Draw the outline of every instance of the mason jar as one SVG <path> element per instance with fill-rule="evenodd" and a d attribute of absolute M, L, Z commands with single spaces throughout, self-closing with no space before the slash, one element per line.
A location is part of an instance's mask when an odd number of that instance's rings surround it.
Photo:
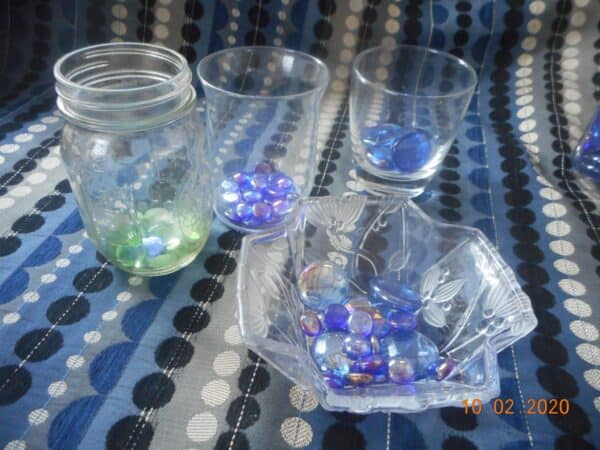
<path fill-rule="evenodd" d="M 207 166 L 204 133 L 196 111 L 196 93 L 191 83 L 192 75 L 184 57 L 166 47 L 137 43 L 111 43 L 82 48 L 63 56 L 54 66 L 58 107 L 66 119 L 62 134 L 61 154 L 89 237 L 103 255 L 116 266 L 126 271 L 144 276 L 163 275 L 177 270 L 192 262 L 206 243 L 212 220 L 210 176 Z"/>

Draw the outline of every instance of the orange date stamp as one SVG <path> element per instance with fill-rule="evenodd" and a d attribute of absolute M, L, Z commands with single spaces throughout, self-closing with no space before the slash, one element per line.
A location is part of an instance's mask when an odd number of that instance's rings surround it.
<path fill-rule="evenodd" d="M 569 400 L 565 398 L 561 399 L 554 398 L 546 399 L 541 398 L 537 399 L 527 398 L 526 405 L 523 409 L 526 415 L 567 415 L 570 410 L 570 404 Z M 497 398 L 490 404 L 495 415 L 513 415 L 517 413 L 514 400 L 510 398 Z M 478 415 L 482 413 L 485 408 L 490 406 L 484 404 L 479 398 L 470 399 L 463 400 L 464 413 Z"/>

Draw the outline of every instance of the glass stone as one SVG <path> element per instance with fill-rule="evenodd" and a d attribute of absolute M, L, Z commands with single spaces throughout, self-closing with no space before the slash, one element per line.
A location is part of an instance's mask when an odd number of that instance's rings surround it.
<path fill-rule="evenodd" d="M 226 192 L 222 192 L 220 196 L 223 201 L 224 202 L 229 204 L 234 203 L 236 203 L 240 201 L 240 195 L 238 192 L 234 191 L 224 191 Z"/>
<path fill-rule="evenodd" d="M 258 202 L 260 203 L 255 203 L 252 207 L 254 217 L 264 222 L 265 221 L 270 219 L 272 212 L 271 206 L 262 202 Z"/>
<path fill-rule="evenodd" d="M 263 197 L 261 193 L 261 192 L 253 190 L 248 190 L 248 191 L 243 192 L 242 197 L 245 202 L 252 203 L 260 202 L 261 201 Z"/>
<path fill-rule="evenodd" d="M 240 187 L 244 187 L 250 184 L 251 178 L 250 174 L 246 172 L 237 172 L 232 176 L 232 180 Z"/>
<path fill-rule="evenodd" d="M 274 171 L 272 164 L 267 161 L 262 161 L 255 165 L 255 173 L 264 174 L 270 174 Z"/>
<path fill-rule="evenodd" d="M 391 358 L 388 362 L 388 375 L 390 380 L 395 383 L 400 384 L 407 384 L 415 381 L 416 377 L 415 369 L 412 361 L 407 358 L 401 357 L 399 356 Z"/>
<path fill-rule="evenodd" d="M 300 316 L 300 326 L 304 334 L 308 336 L 315 336 L 319 334 L 321 330 L 321 323 L 316 313 L 312 311 L 307 311 Z"/>
<path fill-rule="evenodd" d="M 391 328 L 397 331 L 412 331 L 416 329 L 417 325 L 417 318 L 415 314 L 408 312 L 400 310 L 393 309 L 388 312 L 387 321 Z"/>
<path fill-rule="evenodd" d="M 380 338 L 385 336 L 389 334 L 391 330 L 391 327 L 387 321 L 387 320 L 378 310 L 377 313 L 372 315 L 373 321 L 373 328 L 372 332 L 374 337 Z"/>
<path fill-rule="evenodd" d="M 420 297 L 407 285 L 398 281 L 392 279 L 381 277 L 375 277 L 370 280 L 370 299 L 373 305 L 377 307 L 390 307 L 400 309 L 409 312 L 414 312 L 420 308 L 422 304 Z"/>
<path fill-rule="evenodd" d="M 584 175 L 588 176 L 597 183 L 600 182 L 600 108 L 599 108 L 587 131 L 582 138 L 577 148 L 575 155 L 575 159 L 577 167 Z"/>
<path fill-rule="evenodd" d="M 293 202 L 283 199 L 274 201 L 271 205 L 274 216 L 284 216 L 293 210 Z"/>
<path fill-rule="evenodd" d="M 395 168 L 401 172 L 409 173 L 421 169 L 427 162 L 430 156 L 431 150 L 431 144 L 430 135 L 426 132 L 422 130 L 416 130 L 407 134 L 396 142 L 392 151 L 392 158 Z"/>
<path fill-rule="evenodd" d="M 370 314 L 364 311 L 356 310 L 351 313 L 348 319 L 347 327 L 350 332 L 356 334 L 365 336 L 369 336 L 371 334 L 373 327 L 373 320 Z"/>
<path fill-rule="evenodd" d="M 387 357 L 391 368 L 391 360 L 394 358 L 400 358 L 409 362 L 414 373 L 415 379 L 427 377 L 436 366 L 439 359 L 439 352 L 437 346 L 426 336 L 416 331 L 408 333 L 392 334 L 380 340 L 381 351 L 384 356 Z M 390 379 L 392 376 L 390 371 Z"/>
<path fill-rule="evenodd" d="M 282 200 L 287 199 L 288 191 L 280 188 L 275 185 L 271 185 L 263 190 L 263 194 L 266 201 L 268 201 L 272 203 L 278 200 Z"/>
<path fill-rule="evenodd" d="M 326 330 L 337 331 L 347 330 L 347 324 L 349 313 L 343 305 L 336 303 L 334 303 L 327 306 L 324 313 L 325 321 Z"/>
<path fill-rule="evenodd" d="M 237 192 L 239 188 L 238 184 L 234 181 L 231 179 L 226 179 L 221 182 L 220 187 L 223 192 Z"/>
<path fill-rule="evenodd" d="M 448 377 L 452 372 L 457 365 L 457 362 L 453 359 L 447 356 L 445 357 L 441 357 L 435 370 L 436 379 L 440 381 Z"/>
<path fill-rule="evenodd" d="M 347 333 L 339 332 L 325 332 L 316 337 L 311 346 L 311 355 L 319 370 L 324 374 L 337 379 L 344 379 L 350 370 L 351 360 L 343 353 L 343 343 Z"/>
<path fill-rule="evenodd" d="M 162 238 L 158 236 L 150 236 L 148 237 L 142 238 L 142 244 L 145 249 L 148 256 L 153 258 L 161 254 L 165 247 L 164 243 Z"/>
<path fill-rule="evenodd" d="M 382 356 L 376 355 L 371 355 L 357 360 L 352 363 L 350 370 L 353 372 L 358 372 L 369 373 L 375 375 L 387 372 L 387 367 L 386 362 Z"/>
<path fill-rule="evenodd" d="M 372 307 L 369 300 L 367 296 L 354 296 L 352 297 L 348 297 L 344 302 L 344 304 L 350 313 L 356 310 L 359 310 Z"/>
<path fill-rule="evenodd" d="M 310 308 L 322 310 L 328 305 L 334 303 L 340 303 L 346 295 L 348 289 L 348 285 L 344 271 L 330 262 L 314 262 L 307 266 L 300 274 L 298 280 L 298 285 L 302 302 Z"/>
<path fill-rule="evenodd" d="M 253 215 L 253 208 L 251 205 L 242 202 L 242 203 L 237 204 L 235 210 L 236 214 L 239 219 L 237 220 L 246 220 L 252 217 Z"/>
<path fill-rule="evenodd" d="M 257 190 L 262 190 L 268 187 L 269 185 L 268 176 L 264 174 L 260 173 L 258 173 L 251 176 L 250 183 L 253 188 Z"/>
<path fill-rule="evenodd" d="M 369 384 L 373 381 L 373 375 L 366 373 L 354 373 L 350 372 L 346 377 L 350 384 L 357 387 L 362 386 Z"/>
<path fill-rule="evenodd" d="M 394 169 L 394 165 L 392 159 L 392 152 L 390 148 L 376 146 L 378 147 L 372 147 L 367 149 L 365 153 L 368 161 L 374 166 L 381 170 L 389 171 Z"/>
<path fill-rule="evenodd" d="M 279 188 L 286 191 L 290 191 L 294 187 L 294 183 L 292 179 L 287 175 L 282 172 L 275 172 L 270 176 L 269 181 L 271 185 Z"/>
<path fill-rule="evenodd" d="M 372 352 L 370 341 L 363 336 L 354 334 L 348 334 L 344 340 L 344 351 L 350 358 L 355 359 L 361 358 L 367 356 L 369 356 Z"/>
<path fill-rule="evenodd" d="M 323 378 L 328 386 L 331 388 L 335 389 L 339 389 L 343 388 L 348 385 L 348 384 L 345 378 L 341 378 L 336 376 L 328 375 L 330 376 L 324 376 Z"/>
<path fill-rule="evenodd" d="M 361 138 L 364 144 L 368 146 L 383 145 L 392 146 L 399 138 L 405 134 L 404 130 L 401 126 L 394 124 L 387 123 L 369 127 L 362 129 Z"/>

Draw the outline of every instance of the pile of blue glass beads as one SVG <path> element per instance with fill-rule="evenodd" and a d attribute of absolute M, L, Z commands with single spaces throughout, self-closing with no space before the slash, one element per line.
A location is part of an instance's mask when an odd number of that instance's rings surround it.
<path fill-rule="evenodd" d="M 291 177 L 280 171 L 276 170 L 272 163 L 265 161 L 260 161 L 252 171 L 239 171 L 221 182 L 219 194 L 219 202 L 226 217 L 234 223 L 246 227 L 253 228 L 280 223 L 292 209 L 298 196 L 294 182 Z"/>
<path fill-rule="evenodd" d="M 432 148 L 430 135 L 425 130 L 402 127 L 398 125 L 386 123 L 362 129 L 361 140 L 364 145 L 367 159 L 371 164 L 380 170 L 407 173 L 415 172 L 423 167 L 429 159 Z"/>
<path fill-rule="evenodd" d="M 299 319 L 300 327 L 310 343 L 311 355 L 327 384 L 332 388 L 358 388 L 374 384 L 393 383 L 406 385 L 421 379 L 443 380 L 451 374 L 457 362 L 449 357 L 440 356 L 438 349 L 434 342 L 418 330 L 418 312 L 422 305 L 422 301 L 418 294 L 407 285 L 391 278 L 375 276 L 370 280 L 369 295 L 352 295 L 344 271 L 330 262 L 314 262 L 303 269 L 298 278 L 299 295 L 306 308 Z"/>
<path fill-rule="evenodd" d="M 599 107 L 586 132 L 582 138 L 576 150 L 575 159 L 576 165 L 580 172 L 594 180 L 596 183 L 600 183 L 600 107 Z"/>

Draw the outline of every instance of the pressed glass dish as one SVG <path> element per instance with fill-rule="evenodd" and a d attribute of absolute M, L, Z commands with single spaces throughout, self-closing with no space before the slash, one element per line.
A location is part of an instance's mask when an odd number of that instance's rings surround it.
<path fill-rule="evenodd" d="M 324 409 L 368 413 L 380 411 L 405 413 L 445 406 L 460 406 L 465 398 L 476 398 L 487 401 L 499 395 L 499 378 L 496 354 L 530 332 L 537 324 L 530 300 L 521 289 L 513 273 L 483 234 L 477 229 L 439 223 L 428 217 L 411 200 L 395 197 L 371 198 L 355 195 L 302 200 L 285 227 L 245 237 L 242 246 L 237 296 L 241 331 L 245 343 L 292 381 L 313 390 Z M 329 262 L 345 273 L 350 290 L 358 295 L 367 293 L 370 280 L 377 276 L 390 276 L 402 281 L 426 298 L 418 314 L 419 330 L 458 363 L 456 367 L 443 381 L 424 379 L 406 385 L 390 384 L 375 384 L 347 389 L 336 389 L 327 384 L 310 354 L 310 341 L 300 328 L 298 319 L 305 309 L 297 286 L 300 273 L 311 263 Z"/>

